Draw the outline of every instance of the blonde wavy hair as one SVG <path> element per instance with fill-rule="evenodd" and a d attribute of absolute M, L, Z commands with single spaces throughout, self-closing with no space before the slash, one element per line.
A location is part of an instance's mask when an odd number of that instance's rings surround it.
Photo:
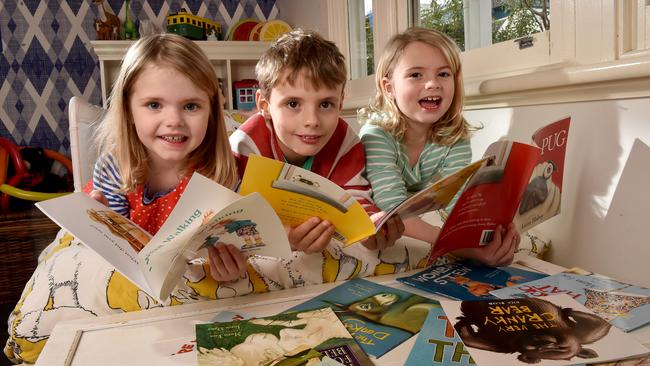
<path fill-rule="evenodd" d="M 436 48 L 440 50 L 449 64 L 454 78 L 455 90 L 452 102 L 446 113 L 432 126 L 428 136 L 433 143 L 449 146 L 460 140 L 469 138 L 470 127 L 462 115 L 462 110 L 464 102 L 464 90 L 459 50 L 453 40 L 438 31 L 424 28 L 412 27 L 401 33 L 394 35 L 387 44 L 377 65 L 375 79 L 377 91 L 373 105 L 368 109 L 360 111 L 361 115 L 369 116 L 370 122 L 375 123 L 394 136 L 399 140 L 403 139 L 407 126 L 404 115 L 399 109 L 392 97 L 385 91 L 382 82 L 383 78 L 392 78 L 394 69 L 407 46 L 414 42 L 420 42 Z"/>
<path fill-rule="evenodd" d="M 199 146 L 189 154 L 185 170 L 194 169 L 200 173 L 227 187 L 234 188 L 238 179 L 235 161 L 232 155 L 225 126 L 218 81 L 214 69 L 204 52 L 193 42 L 181 36 L 173 34 L 157 34 L 142 38 L 129 47 L 121 65 L 120 70 L 111 92 L 106 113 L 98 128 L 96 139 L 100 154 L 112 154 L 116 161 L 122 180 L 122 191 L 129 191 L 146 182 L 149 170 L 149 158 L 147 150 L 138 137 L 129 108 L 129 99 L 134 83 L 148 65 L 152 64 L 169 66 L 189 78 L 193 83 L 206 92 L 210 99 L 210 114 L 205 137 Z"/>
<path fill-rule="evenodd" d="M 262 56 L 258 62 L 255 69 L 257 79 L 260 87 L 260 91 L 265 98 L 269 99 L 273 88 L 279 83 L 286 82 L 293 86 L 297 77 L 302 74 L 312 85 L 316 90 L 323 86 L 334 89 L 340 86 L 344 88 L 347 80 L 346 60 L 334 43 L 325 39 L 316 32 L 298 28 L 279 37 Z"/>

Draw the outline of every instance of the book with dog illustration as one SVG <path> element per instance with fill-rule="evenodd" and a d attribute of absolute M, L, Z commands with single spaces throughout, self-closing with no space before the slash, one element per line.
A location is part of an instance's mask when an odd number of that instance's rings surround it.
<path fill-rule="evenodd" d="M 345 327 L 329 307 L 319 309 L 281 314 L 272 316 L 227 322 L 195 324 L 198 365 L 242 365 L 246 366 L 269 365 L 348 365 L 371 366 L 372 362 L 355 341 Z"/>
<path fill-rule="evenodd" d="M 484 266 L 466 261 L 458 261 L 450 263 L 432 266 L 424 270 L 406 277 L 401 277 L 396 280 L 422 290 L 434 293 L 457 300 L 474 300 L 496 298 L 489 292 L 501 288 L 524 283 L 546 277 L 546 274 L 539 273 L 517 268 L 511 266 L 495 268 Z"/>
<path fill-rule="evenodd" d="M 406 291 L 382 285 L 364 279 L 354 279 L 344 283 L 288 310 L 288 312 L 319 308 L 326 306 L 331 307 L 357 342 L 366 353 L 375 357 L 380 357 L 415 334 L 420 331 L 429 310 L 437 306 L 439 302 Z"/>
<path fill-rule="evenodd" d="M 441 300 L 440 302 L 448 318 L 477 365 L 486 366 L 495 365 L 534 365 L 543 366 L 572 365 L 586 363 L 595 363 L 637 357 L 650 352 L 632 336 L 623 332 L 567 295 L 561 294 L 538 298 L 499 299 L 466 301 Z"/>
<path fill-rule="evenodd" d="M 375 234 L 390 217 L 398 215 L 403 219 L 446 207 L 463 185 L 489 158 L 479 160 L 456 172 L 437 181 L 430 186 L 407 199 L 388 213 L 380 220 L 374 223 L 358 201 L 340 186 L 324 177 L 305 169 L 290 164 L 256 155 L 250 155 L 242 180 L 240 194 L 258 192 L 271 204 L 284 224 L 291 226 L 297 226 L 312 217 L 317 216 L 332 223 L 336 227 L 335 238 L 347 245 L 351 244 Z"/>
<path fill-rule="evenodd" d="M 270 205 L 258 193 L 242 197 L 231 190 L 195 172 L 190 179 L 177 204 L 157 234 L 152 237 L 133 222 L 94 200 L 84 193 L 79 192 L 37 203 L 37 207 L 59 225 L 67 230 L 87 246 L 101 256 L 138 287 L 159 301 L 165 301 L 173 289 L 180 280 L 189 260 L 198 257 L 207 258 L 207 247 L 219 244 L 233 244 L 246 254 L 254 254 L 286 258 L 292 258 L 290 246 L 281 222 Z"/>
<path fill-rule="evenodd" d="M 470 366 L 475 365 L 474 361 L 448 319 L 440 305 L 438 305 L 430 310 L 404 365 L 407 366 L 425 366 L 429 365 L 448 366 Z"/>
<path fill-rule="evenodd" d="M 570 116 L 537 130 L 533 135 L 533 145 L 511 141 L 497 141 L 487 148 L 485 156 L 495 156 L 495 163 L 478 170 L 472 177 L 443 225 L 429 262 L 432 263 L 435 258 L 452 250 L 485 245 L 493 240 L 497 226 L 507 227 L 510 222 L 514 222 L 518 232 L 522 233 L 560 213 L 561 196 L 564 166 L 564 159 L 570 124 Z"/>
<path fill-rule="evenodd" d="M 646 324 L 650 323 L 650 289 L 625 283 L 608 277 L 592 273 L 579 268 L 573 268 L 566 271 L 531 282 L 497 290 L 491 292 L 494 296 L 505 298 L 541 297 L 554 294 L 566 294 L 582 304 L 587 308 L 608 321 L 613 325 L 625 331 L 630 331 Z"/>

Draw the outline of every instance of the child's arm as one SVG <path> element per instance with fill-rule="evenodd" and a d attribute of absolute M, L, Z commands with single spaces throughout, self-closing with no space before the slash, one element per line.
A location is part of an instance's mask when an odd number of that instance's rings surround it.
<path fill-rule="evenodd" d="M 121 177 L 116 163 L 113 157 L 109 155 L 104 155 L 99 158 L 95 164 L 93 174 L 93 192 L 90 193 L 92 197 L 122 215 L 128 217 L 129 215 L 129 204 L 126 195 L 120 191 L 122 184 Z"/>
<path fill-rule="evenodd" d="M 372 196 L 375 203 L 381 210 L 387 211 L 403 201 L 408 197 L 408 193 L 402 172 L 398 165 L 399 155 L 399 144 L 389 135 L 379 127 L 371 125 L 363 125 L 361 132 L 361 139 L 364 145 L 366 160 L 366 170 L 367 178 L 371 185 L 372 189 Z"/>
<path fill-rule="evenodd" d="M 507 230 L 501 226 L 497 227 L 493 240 L 484 246 L 476 248 L 467 248 L 454 251 L 453 254 L 462 258 L 471 259 L 482 263 L 489 266 L 496 267 L 505 266 L 511 264 L 514 258 L 514 253 L 518 246 L 521 238 L 515 227 L 514 223 L 509 223 Z"/>
<path fill-rule="evenodd" d="M 242 252 L 238 248 L 231 244 L 217 243 L 217 244 L 208 248 L 210 274 L 213 279 L 220 282 L 227 282 L 234 281 L 242 277 L 246 274 L 246 259 Z"/>
<path fill-rule="evenodd" d="M 418 217 L 413 217 L 405 220 L 404 223 L 405 226 L 404 235 L 427 242 L 433 245 L 437 241 L 440 231 L 440 227 L 434 226 L 426 222 Z"/>

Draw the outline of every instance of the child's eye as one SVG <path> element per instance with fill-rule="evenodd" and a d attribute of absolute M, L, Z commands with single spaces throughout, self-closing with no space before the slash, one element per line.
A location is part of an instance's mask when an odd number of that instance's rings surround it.
<path fill-rule="evenodd" d="M 149 102 L 147 105 L 148 108 L 151 109 L 155 110 L 160 108 L 160 104 L 157 102 Z"/>
<path fill-rule="evenodd" d="M 453 75 L 449 72 L 447 71 L 443 71 L 437 74 L 439 75 L 437 76 L 445 78 L 450 77 Z"/>
<path fill-rule="evenodd" d="M 195 111 L 199 109 L 199 105 L 195 103 L 188 103 L 185 107 L 186 110 L 189 111 Z"/>
<path fill-rule="evenodd" d="M 328 101 L 325 101 L 320 103 L 320 108 L 325 109 L 329 109 L 333 107 L 334 105 L 333 103 Z"/>
<path fill-rule="evenodd" d="M 422 77 L 422 73 L 418 72 L 413 72 L 408 75 L 409 78 L 418 79 Z"/>
<path fill-rule="evenodd" d="M 287 101 L 287 106 L 293 109 L 297 108 L 299 105 L 300 104 L 296 101 L 291 100 L 293 101 Z"/>

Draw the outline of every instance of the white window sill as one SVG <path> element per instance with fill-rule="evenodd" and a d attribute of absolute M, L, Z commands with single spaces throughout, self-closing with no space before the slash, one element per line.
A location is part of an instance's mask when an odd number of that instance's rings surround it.
<path fill-rule="evenodd" d="M 513 75 L 470 78 L 465 79 L 466 100 L 465 105 L 466 109 L 480 109 L 500 107 L 562 103 L 584 101 L 650 97 L 650 50 L 627 54 L 616 61 L 585 65 L 565 64 L 557 64 L 535 70 L 528 70 Z M 369 105 L 375 93 L 374 76 L 350 81 L 346 91 L 344 110 L 349 114 L 354 110 Z"/>

